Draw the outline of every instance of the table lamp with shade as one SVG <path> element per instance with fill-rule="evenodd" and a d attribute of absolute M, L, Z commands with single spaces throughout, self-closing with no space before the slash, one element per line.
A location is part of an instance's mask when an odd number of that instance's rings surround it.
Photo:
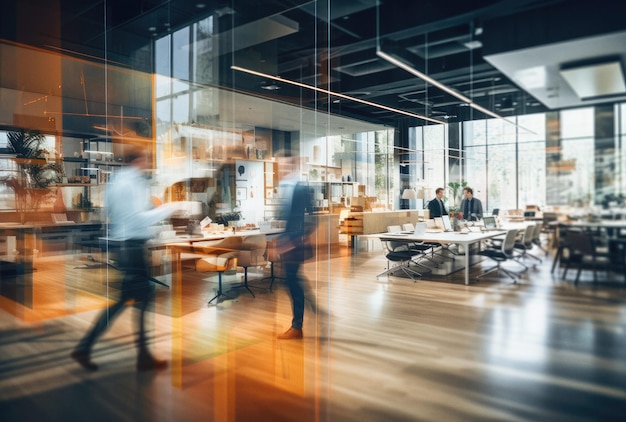
<path fill-rule="evenodd" d="M 412 188 L 406 188 L 408 189 L 404 189 L 402 193 L 402 199 L 409 200 L 414 200 L 418 198 L 418 196 L 416 190 Z"/>

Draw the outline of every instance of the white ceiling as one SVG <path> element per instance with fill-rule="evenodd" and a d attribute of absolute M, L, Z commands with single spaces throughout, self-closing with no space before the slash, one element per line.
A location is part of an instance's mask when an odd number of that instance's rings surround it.
<path fill-rule="evenodd" d="M 579 97 L 562 75 L 561 70 L 568 65 L 585 61 L 598 61 L 608 57 L 626 63 L 626 32 L 617 32 L 611 34 L 545 45 L 486 56 L 485 59 L 521 87 L 550 109 L 557 109 L 592 105 L 602 103 L 610 103 L 626 100 L 626 94 L 585 99 Z M 589 77 L 587 89 L 592 89 L 592 85 L 598 82 Z"/>

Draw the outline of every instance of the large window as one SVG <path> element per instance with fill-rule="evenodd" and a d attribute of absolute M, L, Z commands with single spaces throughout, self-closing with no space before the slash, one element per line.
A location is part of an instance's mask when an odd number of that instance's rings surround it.
<path fill-rule="evenodd" d="M 547 204 L 546 195 L 546 169 L 545 138 L 545 114 L 536 114 L 534 115 L 520 116 L 517 120 L 519 126 L 518 133 L 518 155 L 519 157 L 517 169 L 518 175 L 518 202 L 520 206 L 531 205 L 537 205 L 541 206 Z"/>
<path fill-rule="evenodd" d="M 435 188 L 444 187 L 445 189 L 447 182 L 447 162 L 446 125 L 433 125 L 423 127 L 424 159 L 424 168 L 425 172 L 424 177 L 430 192 L 434 197 Z"/>
<path fill-rule="evenodd" d="M 594 189 L 594 162 L 595 158 L 594 137 L 594 117 L 593 108 L 585 108 L 581 109 L 567 110 L 560 113 L 561 127 L 561 152 L 560 161 L 556 162 L 553 167 L 547 170 L 557 174 L 558 190 L 549 190 L 549 205 L 571 205 L 584 206 L 589 204 L 593 197 Z"/>
<path fill-rule="evenodd" d="M 623 164 L 626 160 L 626 154 L 622 147 L 624 143 L 621 135 L 616 145 L 618 150 L 607 149 L 599 163 L 594 132 L 594 108 L 563 110 L 557 117 L 558 129 L 558 139 L 548 158 L 546 154 L 546 114 L 518 116 L 512 124 L 497 119 L 467 122 L 463 126 L 463 143 L 466 162 L 465 178 L 480 196 L 486 197 L 485 206 L 489 209 L 500 208 L 504 209 L 523 208 L 527 205 L 552 206 L 568 205 L 586 206 L 598 201 L 603 197 L 603 193 L 598 191 L 594 179 L 600 165 L 611 166 L 615 175 L 615 185 L 609 188 L 618 195 L 624 190 Z M 617 131 L 621 133 L 625 120 L 619 112 L 615 120 Z M 482 181 L 486 182 L 486 195 L 482 195 Z"/>

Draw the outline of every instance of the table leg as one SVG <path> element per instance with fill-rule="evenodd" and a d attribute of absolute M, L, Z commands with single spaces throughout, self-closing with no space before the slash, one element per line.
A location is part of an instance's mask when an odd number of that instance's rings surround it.
<path fill-rule="evenodd" d="M 172 344 L 171 348 L 172 358 L 172 368 L 171 373 L 172 381 L 172 385 L 182 389 L 182 352 L 183 348 L 182 317 L 182 276 L 181 253 L 177 251 L 172 251 L 172 290 L 171 294 L 172 306 Z"/>
<path fill-rule="evenodd" d="M 469 277 L 470 257 L 470 246 L 469 244 L 465 246 L 464 245 L 465 251 L 465 267 L 464 271 L 465 279 L 465 285 L 469 285 Z"/>
<path fill-rule="evenodd" d="M 561 245 L 560 244 L 555 255 L 553 259 L 553 265 L 552 263 L 551 273 L 554 273 L 554 271 L 561 257 L 563 246 Z"/>

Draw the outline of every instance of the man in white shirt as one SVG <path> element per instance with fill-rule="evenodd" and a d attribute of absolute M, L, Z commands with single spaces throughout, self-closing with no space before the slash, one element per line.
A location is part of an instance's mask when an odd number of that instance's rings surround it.
<path fill-rule="evenodd" d="M 129 165 L 115 174 L 105 193 L 105 208 L 108 216 L 110 247 L 119 247 L 117 267 L 124 273 L 119 299 L 99 315 L 92 328 L 80 341 L 70 356 L 87 370 L 94 371 L 99 368 L 90 358 L 91 350 L 97 339 L 105 332 L 109 325 L 124 307 L 127 301 L 134 300 L 140 310 L 138 324 L 139 331 L 136 343 L 138 349 L 137 370 L 141 371 L 167 368 L 167 361 L 157 359 L 148 351 L 145 324 L 145 312 L 153 303 L 153 289 L 147 261 L 145 244 L 149 237 L 149 227 L 166 218 L 180 207 L 174 203 L 155 207 L 151 197 L 147 178 L 145 173 L 150 167 L 151 162 L 144 148 L 131 146 L 125 158 Z"/>

